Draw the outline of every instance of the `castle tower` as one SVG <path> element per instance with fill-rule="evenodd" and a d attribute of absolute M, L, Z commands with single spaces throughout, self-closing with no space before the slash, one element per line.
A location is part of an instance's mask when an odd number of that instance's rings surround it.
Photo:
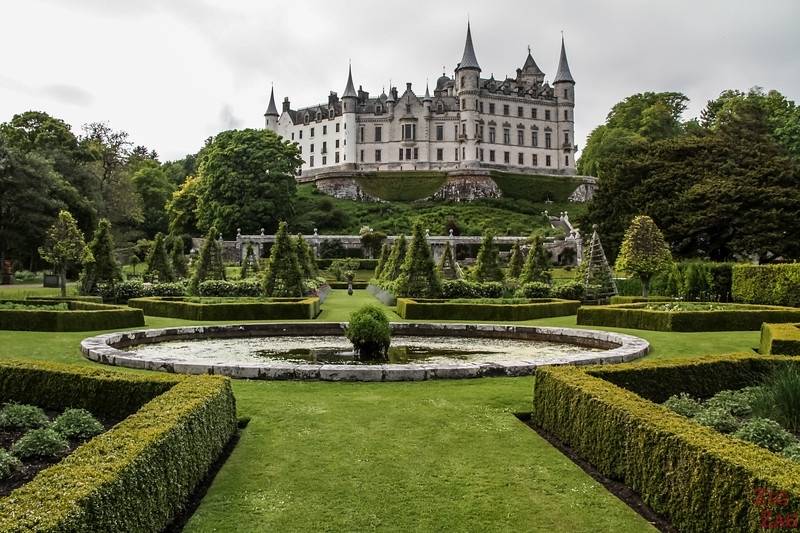
<path fill-rule="evenodd" d="M 351 67 L 348 68 L 348 78 L 345 90 L 342 96 L 342 110 L 344 134 L 344 163 L 350 165 L 355 165 L 357 161 L 357 133 L 356 114 L 358 97 L 353 84 Z"/>
<path fill-rule="evenodd" d="M 268 107 L 265 113 L 265 127 L 267 130 L 276 131 L 279 116 L 275 102 L 274 95 L 274 90 L 275 89 L 271 88 L 270 97 Z"/>
<path fill-rule="evenodd" d="M 572 173 L 576 172 L 574 156 L 575 149 L 574 126 L 574 90 L 575 82 L 570 71 L 565 50 L 564 39 L 562 34 L 561 52 L 557 72 L 553 82 L 555 94 L 557 99 L 558 127 L 558 137 L 556 145 L 562 147 L 562 151 L 559 155 L 558 167 Z"/>
<path fill-rule="evenodd" d="M 477 125 L 479 120 L 478 110 L 479 82 L 481 69 L 476 58 L 472 40 L 470 24 L 468 23 L 467 33 L 464 51 L 461 61 L 456 69 L 456 95 L 458 96 L 460 109 L 459 142 L 460 149 L 459 158 L 462 167 L 475 167 L 479 166 L 478 153 Z"/>

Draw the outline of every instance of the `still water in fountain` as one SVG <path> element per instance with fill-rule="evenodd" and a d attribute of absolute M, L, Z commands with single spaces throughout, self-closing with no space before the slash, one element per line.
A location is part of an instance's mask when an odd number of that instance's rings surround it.
<path fill-rule="evenodd" d="M 352 346 L 346 338 L 333 336 L 299 336 L 295 337 L 266 337 L 184 340 L 134 346 L 127 349 L 141 359 L 209 363 L 213 362 L 231 364 L 272 363 L 321 364 L 383 364 L 387 361 L 359 361 L 353 353 Z M 388 353 L 389 363 L 428 363 L 445 364 L 449 363 L 520 362 L 543 356 L 562 356 L 602 350 L 570 344 L 523 340 L 477 338 L 394 336 Z"/>

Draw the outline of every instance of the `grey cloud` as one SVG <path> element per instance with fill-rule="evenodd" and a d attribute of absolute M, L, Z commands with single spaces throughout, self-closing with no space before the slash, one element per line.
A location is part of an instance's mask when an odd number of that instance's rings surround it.
<path fill-rule="evenodd" d="M 220 131 L 233 129 L 237 129 L 242 126 L 243 122 L 241 119 L 236 117 L 233 112 L 232 106 L 225 104 L 221 109 L 218 116 L 220 127 Z"/>
<path fill-rule="evenodd" d="M 79 87 L 65 84 L 51 84 L 41 88 L 41 93 L 50 98 L 65 103 L 84 107 L 89 105 L 93 102 L 93 97 L 91 93 Z"/>

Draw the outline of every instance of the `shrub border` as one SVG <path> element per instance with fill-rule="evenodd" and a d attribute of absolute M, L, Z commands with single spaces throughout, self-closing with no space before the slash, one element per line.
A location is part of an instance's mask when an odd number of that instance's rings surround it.
<path fill-rule="evenodd" d="M 752 385 L 775 365 L 792 364 L 792 359 L 744 354 L 667 362 L 645 362 L 615 367 L 546 367 L 537 369 L 532 418 L 537 425 L 553 435 L 610 478 L 622 481 L 639 495 L 656 512 L 668 517 L 678 531 L 760 531 L 762 508 L 753 504 L 756 489 L 760 487 L 789 493 L 791 509 L 800 508 L 800 465 L 747 442 L 739 441 L 701 426 L 651 401 L 663 401 L 667 395 L 682 392 L 707 397 L 723 389 Z M 649 401 L 639 394 L 648 394 Z"/>
<path fill-rule="evenodd" d="M 68 307 L 67 311 L 51 310 L 6 310 L 0 309 L 0 330 L 65 332 L 72 331 L 93 331 L 144 326 L 144 316 L 141 310 L 74 299 L 55 299 L 39 298 L 28 300 L 0 300 L 0 302 L 14 302 L 31 306 L 66 303 Z"/>
<path fill-rule="evenodd" d="M 582 325 L 665 331 L 687 332 L 700 331 L 759 331 L 763 322 L 795 322 L 800 320 L 800 309 L 774 306 L 738 304 L 720 304 L 724 305 L 737 305 L 738 309 L 711 311 L 685 311 L 669 312 L 643 309 L 648 303 L 636 303 L 599 306 L 583 306 L 577 310 L 577 324 Z"/>
<path fill-rule="evenodd" d="M 200 321 L 261 320 L 314 319 L 320 312 L 320 298 L 315 296 L 300 298 L 272 298 L 264 302 L 240 302 L 209 304 L 187 302 L 183 300 L 187 297 L 155 297 L 135 298 L 128 301 L 128 305 L 142 310 L 145 315 Z"/>
<path fill-rule="evenodd" d="M 130 401 L 120 394 L 129 384 L 137 399 L 147 401 L 116 426 L 79 447 L 61 462 L 42 471 L 32 480 L 0 500 L 0 530 L 10 532 L 37 531 L 49 532 L 72 531 L 122 531 L 126 530 L 159 531 L 169 524 L 187 504 L 193 491 L 203 479 L 236 430 L 235 402 L 229 380 L 218 377 L 151 376 L 146 377 L 57 364 L 10 361 L 0 363 L 0 373 L 8 383 L 17 375 L 26 380 L 34 379 L 46 389 L 45 404 L 52 408 L 59 402 L 61 408 L 76 405 L 72 402 L 77 396 L 87 401 L 94 397 L 98 406 L 102 405 L 101 397 L 108 403 Z M 20 399 L 29 401 L 34 393 L 29 390 Z"/>
<path fill-rule="evenodd" d="M 397 298 L 397 312 L 403 319 L 410 319 L 500 321 L 519 321 L 560 316 L 575 315 L 581 304 L 580 301 L 557 299 L 553 298 L 531 299 L 526 303 L 521 304 L 483 303 L 471 303 L 467 300 L 453 299 L 449 300 L 433 299 Z"/>
<path fill-rule="evenodd" d="M 769 355 L 800 356 L 800 323 L 787 323 L 777 324 L 763 323 L 761 328 L 760 347 L 760 354 Z"/>

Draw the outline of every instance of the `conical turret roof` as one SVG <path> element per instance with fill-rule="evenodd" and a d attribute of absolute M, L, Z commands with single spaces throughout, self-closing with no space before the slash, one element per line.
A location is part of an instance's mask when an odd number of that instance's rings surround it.
<path fill-rule="evenodd" d="M 275 89 L 271 88 L 270 97 L 267 112 L 266 110 L 265 116 L 271 116 L 269 115 L 279 116 L 275 102 L 274 97 L 274 90 Z"/>
<path fill-rule="evenodd" d="M 564 82 L 568 82 L 575 83 L 570 71 L 565 50 L 564 39 L 562 34 L 561 50 L 559 63 L 556 75 L 554 79 L 554 83 Z"/>
<path fill-rule="evenodd" d="M 354 88 L 352 77 L 352 70 L 350 66 L 348 69 L 348 78 L 346 87 L 342 97 L 357 97 L 357 94 Z"/>
<path fill-rule="evenodd" d="M 464 51 L 461 62 L 459 64 L 458 69 L 472 68 L 480 70 L 480 67 L 476 58 L 471 35 L 470 25 L 468 21 L 468 27 Z"/>
<path fill-rule="evenodd" d="M 530 72 L 535 75 L 545 75 L 538 66 L 532 56 L 530 46 L 528 49 L 528 54 L 526 59 L 522 68 L 523 71 Z"/>

